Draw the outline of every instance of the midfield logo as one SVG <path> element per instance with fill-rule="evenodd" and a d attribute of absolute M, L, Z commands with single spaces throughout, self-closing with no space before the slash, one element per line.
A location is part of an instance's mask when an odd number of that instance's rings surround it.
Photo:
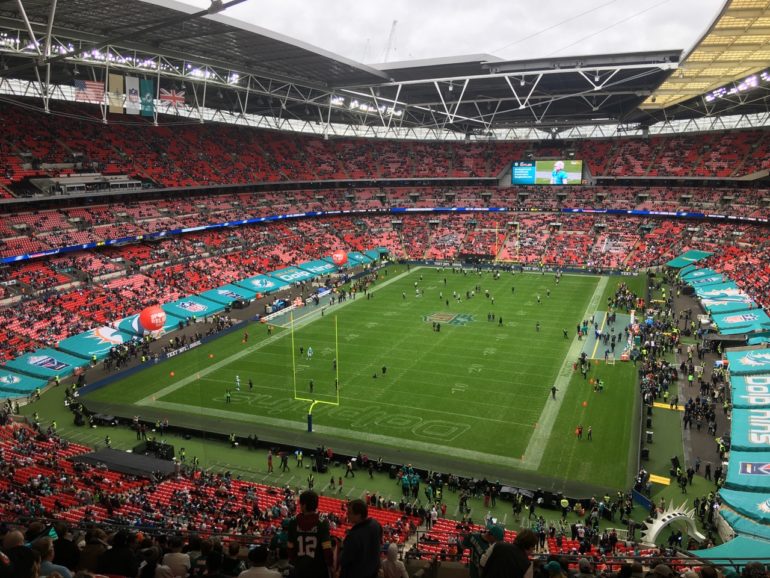
<path fill-rule="evenodd" d="M 425 322 L 449 324 L 449 325 L 460 326 L 466 325 L 476 319 L 472 314 L 457 314 L 446 312 L 438 312 L 432 314 L 423 316 L 423 321 Z"/>

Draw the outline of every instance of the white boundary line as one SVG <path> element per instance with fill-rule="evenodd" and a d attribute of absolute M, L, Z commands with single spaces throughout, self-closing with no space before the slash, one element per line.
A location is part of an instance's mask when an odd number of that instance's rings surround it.
<path fill-rule="evenodd" d="M 399 448 L 404 448 L 459 457 L 480 462 L 495 464 L 503 466 L 522 467 L 521 459 L 512 458 L 463 449 L 452 446 L 444 446 L 431 442 L 423 442 L 395 437 L 314 424 L 313 429 L 314 433 L 328 434 L 347 439 L 362 440 L 369 442 L 383 444 Z M 260 423 L 295 431 L 305 431 L 307 425 L 303 422 L 269 417 L 212 408 L 206 408 L 204 413 L 208 416 L 253 423 L 256 418 Z M 154 407 L 190 413 L 190 406 L 172 402 L 157 401 L 150 404 Z"/>
<path fill-rule="evenodd" d="M 554 425 L 567 391 L 573 373 L 572 365 L 578 358 L 583 348 L 584 342 L 575 336 L 561 366 L 554 384 L 559 391 L 555 400 L 549 398 L 545 404 L 537 422 L 522 459 L 521 468 L 529 470 L 538 470 Z M 608 277 L 601 277 L 592 296 L 585 313 L 581 319 L 589 319 L 592 311 L 597 309 L 602 295 L 608 283 Z"/>
<path fill-rule="evenodd" d="M 286 333 L 280 332 L 269 338 L 220 360 L 204 369 L 165 387 L 146 397 L 136 402 L 135 405 L 153 405 L 155 398 L 165 396 L 229 364 L 236 360 L 243 358 L 284 337 Z M 320 309 L 315 310 L 295 320 L 295 328 L 299 328 L 321 317 Z M 408 270 L 385 281 L 374 287 L 370 292 L 375 292 L 411 273 L 412 272 Z M 332 313 L 356 301 L 351 299 L 338 304 L 332 309 Z M 411 269 L 416 270 L 421 267 Z"/>

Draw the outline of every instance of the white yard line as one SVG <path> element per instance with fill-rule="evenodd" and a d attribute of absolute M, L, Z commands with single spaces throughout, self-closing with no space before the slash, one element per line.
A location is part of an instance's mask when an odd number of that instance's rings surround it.
<path fill-rule="evenodd" d="M 280 333 L 231 355 L 207 367 L 160 390 L 136 402 L 136 405 L 151 405 L 155 399 L 165 396 L 177 390 L 230 364 L 235 361 L 253 353 L 274 342 L 284 337 L 286 333 Z M 307 314 L 295 320 L 294 324 L 295 328 L 299 328 L 321 317 L 321 311 L 319 307 L 313 312 Z M 402 278 L 411 273 L 411 271 L 406 271 L 376 285 L 370 292 L 375 292 Z M 332 313 L 356 301 L 351 299 L 335 305 L 332 309 Z"/>
<path fill-rule="evenodd" d="M 313 424 L 313 432 L 331 435 L 347 439 L 361 440 L 372 443 L 377 443 L 399 448 L 409 449 L 442 455 L 448 455 L 475 461 L 503 466 L 522 467 L 522 460 L 449 446 L 444 446 L 431 442 L 424 442 L 342 428 Z M 157 401 L 151 403 L 152 407 L 187 413 L 197 413 L 211 417 L 218 417 L 224 420 L 235 420 L 253 423 L 256 418 L 259 423 L 296 431 L 307 431 L 305 422 L 270 417 L 219 409 L 195 407 L 184 404 L 169 402 Z"/>
<path fill-rule="evenodd" d="M 559 411 L 566 394 L 573 372 L 572 365 L 578 359 L 584 343 L 575 336 L 553 385 L 559 390 L 554 401 L 548 392 L 549 398 L 545 404 L 521 461 L 521 468 L 529 470 L 538 470 Z M 599 302 L 608 282 L 608 277 L 601 277 L 592 296 L 585 313 L 581 319 L 589 319 L 594 311 L 600 306 Z"/>

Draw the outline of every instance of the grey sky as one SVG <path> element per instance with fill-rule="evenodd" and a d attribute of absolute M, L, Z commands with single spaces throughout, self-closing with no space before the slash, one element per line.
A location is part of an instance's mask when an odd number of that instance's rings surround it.
<path fill-rule="evenodd" d="M 375 2 L 364 0 L 249 0 L 224 12 L 227 16 L 269 29 L 360 62 L 382 62 L 393 20 L 398 21 L 388 61 L 392 61 L 486 53 L 513 60 L 553 56 L 563 56 L 665 49 L 690 49 L 706 30 L 725 4 L 725 0 L 520 0 L 504 2 L 496 0 L 390 0 Z M 199 8 L 208 7 L 210 0 L 180 0 Z"/>

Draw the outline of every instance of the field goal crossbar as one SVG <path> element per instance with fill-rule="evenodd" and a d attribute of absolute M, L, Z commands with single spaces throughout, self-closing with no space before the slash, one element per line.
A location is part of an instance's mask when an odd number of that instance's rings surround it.
<path fill-rule="evenodd" d="M 338 332 L 337 315 L 334 316 L 336 373 L 335 371 L 335 387 L 336 401 L 322 400 L 299 396 L 297 388 L 297 375 L 295 353 L 294 324 L 294 319 L 293 312 L 290 313 L 291 347 L 292 367 L 294 398 L 295 401 L 302 401 L 310 403 L 307 415 L 307 429 L 308 433 L 312 433 L 313 429 L 312 422 L 312 412 L 314 407 L 319 404 L 321 405 L 340 406 L 339 385 L 339 353 Z"/>

